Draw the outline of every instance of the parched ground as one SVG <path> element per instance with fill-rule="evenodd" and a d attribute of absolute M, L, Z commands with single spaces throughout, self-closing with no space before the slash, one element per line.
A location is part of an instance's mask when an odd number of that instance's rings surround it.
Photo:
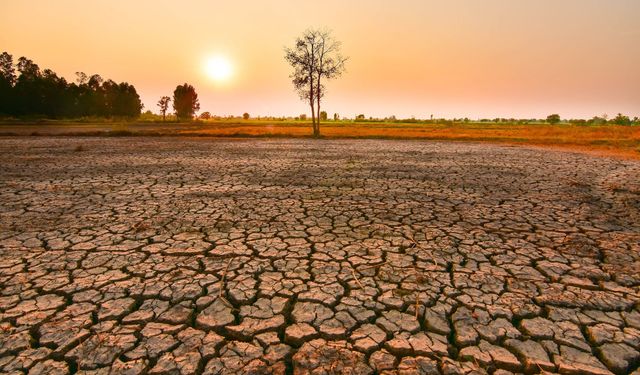
<path fill-rule="evenodd" d="M 551 151 L 489 145 L 408 141 L 202 140 L 183 138 L 0 138 L 0 373 L 187 374 L 197 373 L 308 374 L 554 373 L 579 374 L 640 374 L 640 163 Z"/>

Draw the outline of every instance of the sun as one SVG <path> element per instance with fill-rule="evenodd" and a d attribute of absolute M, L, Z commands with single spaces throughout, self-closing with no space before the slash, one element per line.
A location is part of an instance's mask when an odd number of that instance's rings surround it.
<path fill-rule="evenodd" d="M 227 81 L 232 77 L 233 73 L 233 67 L 229 59 L 223 56 L 216 56 L 210 58 L 206 60 L 205 67 L 206 74 L 213 80 L 217 82 L 223 82 Z"/>

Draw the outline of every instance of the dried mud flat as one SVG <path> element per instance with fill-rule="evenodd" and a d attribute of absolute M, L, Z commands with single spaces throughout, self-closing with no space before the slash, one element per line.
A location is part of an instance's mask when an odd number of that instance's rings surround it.
<path fill-rule="evenodd" d="M 39 374 L 221 374 L 232 373 L 273 374 L 443 374 L 522 373 L 607 374 L 640 373 L 640 163 L 550 151 L 489 145 L 404 141 L 219 140 L 158 138 L 1 138 L 0 149 L 0 372 Z"/>

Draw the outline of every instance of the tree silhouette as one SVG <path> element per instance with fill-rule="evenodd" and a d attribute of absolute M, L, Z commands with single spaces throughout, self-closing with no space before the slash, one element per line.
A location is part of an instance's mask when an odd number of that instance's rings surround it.
<path fill-rule="evenodd" d="M 341 44 L 333 38 L 330 31 L 324 30 L 309 30 L 304 32 L 302 36 L 296 39 L 295 48 L 285 48 L 285 59 L 292 67 L 294 71 L 290 76 L 294 87 L 302 100 L 308 101 L 311 109 L 313 134 L 316 138 L 320 135 L 320 108 L 325 89 L 323 83 L 323 79 L 331 79 L 339 77 L 343 73 L 346 60 L 348 60 L 340 54 Z"/>
<path fill-rule="evenodd" d="M 185 84 L 177 86 L 173 94 L 173 107 L 179 120 L 191 120 L 196 112 L 201 108 L 198 100 L 198 96 L 193 86 L 186 83 Z"/>
<path fill-rule="evenodd" d="M 15 102 L 14 114 L 21 115 L 26 115 L 35 114 L 42 115 L 42 102 L 38 91 L 40 82 L 39 81 L 41 76 L 39 66 L 32 61 L 24 57 L 20 57 L 17 64 L 17 68 L 19 75 L 14 86 Z"/>
<path fill-rule="evenodd" d="M 142 110 L 143 106 L 135 87 L 125 82 L 118 84 L 118 94 L 115 101 L 112 114 L 116 116 L 133 117 L 139 116 Z"/>
<path fill-rule="evenodd" d="M 40 116 L 50 118 L 90 116 L 111 116 L 134 117 L 139 116 L 142 106 L 139 96 L 133 86 L 127 83 L 117 83 L 111 80 L 103 80 L 101 76 L 95 74 L 90 77 L 83 73 L 77 72 L 77 83 L 69 83 L 50 69 L 41 70 L 37 64 L 25 57 L 18 58 L 16 66 L 18 74 L 14 71 L 13 57 L 4 51 L 0 56 L 0 113 L 5 115 L 22 116 Z"/>
<path fill-rule="evenodd" d="M 13 56 L 4 51 L 0 56 L 0 114 L 10 114 L 13 106 L 12 101 L 13 97 L 12 93 L 16 78 L 16 76 L 13 64 Z"/>
<path fill-rule="evenodd" d="M 244 120 L 248 120 L 250 117 L 249 113 L 245 112 L 242 117 L 243 117 Z"/>
<path fill-rule="evenodd" d="M 157 105 L 160 109 L 160 111 L 163 117 L 163 121 L 167 120 L 166 119 L 166 113 L 168 109 L 169 103 L 171 99 L 170 97 L 166 96 L 162 96 L 158 102 Z"/>

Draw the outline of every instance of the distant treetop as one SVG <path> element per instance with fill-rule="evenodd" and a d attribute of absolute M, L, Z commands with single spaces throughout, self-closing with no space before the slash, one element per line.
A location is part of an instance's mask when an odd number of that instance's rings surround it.
<path fill-rule="evenodd" d="M 105 80 L 99 75 L 95 74 L 89 77 L 84 73 L 76 73 L 78 77 L 77 83 L 69 83 L 50 69 L 41 70 L 39 66 L 31 60 L 25 57 L 20 57 L 14 66 L 12 57 L 8 52 L 3 52 L 0 56 L 0 114 L 12 116 L 39 116 L 49 118 L 71 118 L 91 116 L 106 117 L 138 117 L 143 107 L 139 96 L 134 86 L 125 82 L 119 83 L 109 79 Z"/>

